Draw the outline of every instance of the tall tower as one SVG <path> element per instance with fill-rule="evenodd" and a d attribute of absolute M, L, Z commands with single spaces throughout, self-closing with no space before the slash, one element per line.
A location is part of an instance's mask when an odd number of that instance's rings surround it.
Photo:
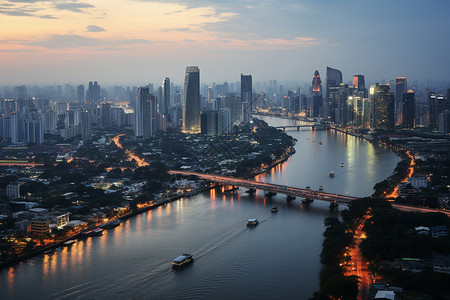
<path fill-rule="evenodd" d="M 137 92 L 135 110 L 135 125 L 134 129 L 135 136 L 149 137 L 152 136 L 153 131 L 152 120 L 152 107 L 156 99 L 153 95 L 149 93 L 149 87 L 139 87 Z"/>
<path fill-rule="evenodd" d="M 338 87 L 339 87 L 342 82 L 342 74 L 339 70 L 327 67 L 326 79 L 326 109 L 325 116 L 330 116 L 332 121 L 336 121 L 336 114 L 335 110 L 337 109 L 338 104 L 338 100 L 336 97 L 336 93 L 333 93 L 333 90 Z"/>
<path fill-rule="evenodd" d="M 395 82 L 395 119 L 396 125 L 401 125 L 402 123 L 402 107 L 403 96 L 407 91 L 407 81 L 406 77 L 396 77 Z"/>
<path fill-rule="evenodd" d="M 414 91 L 411 90 L 403 94 L 402 105 L 402 127 L 406 129 L 414 129 L 415 125 L 415 95 Z"/>
<path fill-rule="evenodd" d="M 394 119 L 394 112 L 395 102 L 394 95 L 390 91 L 389 84 L 379 84 L 377 83 L 370 86 L 371 118 L 371 129 L 380 130 L 393 130 L 395 126 Z"/>
<path fill-rule="evenodd" d="M 364 75 L 354 75 L 353 78 L 353 88 L 357 90 L 358 91 L 364 92 L 364 97 L 367 97 L 367 95 L 365 87 L 365 80 Z"/>
<path fill-rule="evenodd" d="M 184 95 L 182 105 L 182 117 L 183 131 L 187 133 L 201 133 L 200 121 L 200 83 L 199 68 L 196 66 L 188 66 L 186 70 L 184 88 Z"/>
<path fill-rule="evenodd" d="M 79 103 L 84 103 L 85 97 L 85 92 L 84 85 L 78 85 L 77 88 L 77 99 Z"/>
<path fill-rule="evenodd" d="M 166 77 L 163 82 L 162 89 L 162 93 L 161 106 L 160 111 L 162 115 L 167 116 L 168 116 L 169 109 L 170 105 L 170 79 L 167 77 Z"/>
<path fill-rule="evenodd" d="M 93 84 L 90 80 L 86 99 L 87 97 L 88 102 L 93 103 L 100 101 L 100 84 L 99 86 L 96 80 Z"/>
<path fill-rule="evenodd" d="M 322 88 L 320 76 L 318 70 L 315 70 L 313 79 L 312 84 L 312 110 L 310 115 L 313 117 L 318 117 L 320 114 L 320 110 L 322 106 Z"/>
<path fill-rule="evenodd" d="M 253 102 L 252 95 L 252 76 L 250 75 L 245 75 L 241 73 L 241 99 L 243 111 L 243 122 L 247 123 L 248 122 L 249 122 L 252 115 Z"/>

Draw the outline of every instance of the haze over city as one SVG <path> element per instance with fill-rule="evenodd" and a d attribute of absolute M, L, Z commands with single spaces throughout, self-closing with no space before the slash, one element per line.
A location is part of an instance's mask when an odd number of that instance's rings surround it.
<path fill-rule="evenodd" d="M 58 0 L 54 1 L 10 0 L 0 2 L 0 63 L 3 75 L 1 84 L 49 84 L 67 82 L 83 82 L 94 79 L 105 84 L 158 82 L 165 76 L 170 76 L 173 82 L 182 83 L 185 65 L 198 65 L 202 70 L 202 80 L 219 81 L 237 79 L 241 72 L 249 73 L 259 80 L 294 80 L 309 82 L 316 68 L 323 74 L 327 65 L 341 69 L 345 80 L 350 80 L 353 74 L 364 74 L 369 82 L 403 76 L 418 80 L 450 80 L 448 51 L 449 47 L 450 22 L 447 16 L 450 6 L 447 0 L 423 1 L 292 1 L 216 1 L 212 0 L 194 1 L 173 0 L 169 1 L 118 1 L 94 0 L 86 2 Z"/>

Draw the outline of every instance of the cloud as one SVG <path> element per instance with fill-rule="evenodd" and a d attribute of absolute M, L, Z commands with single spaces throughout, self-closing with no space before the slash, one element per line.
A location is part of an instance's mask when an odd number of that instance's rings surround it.
<path fill-rule="evenodd" d="M 118 46 L 138 44 L 148 44 L 153 42 L 145 39 L 136 39 L 114 40 L 105 40 L 93 38 L 86 37 L 79 35 L 71 34 L 61 35 L 55 34 L 41 40 L 23 42 L 20 44 L 23 44 L 51 49 L 63 49 L 86 48 L 113 47 Z"/>
<path fill-rule="evenodd" d="M 0 7 L 0 14 L 12 16 L 34 16 L 34 14 L 24 11 L 13 10 L 7 9 L 1 9 Z"/>
<path fill-rule="evenodd" d="M 184 39 L 185 43 L 186 42 L 192 43 L 196 41 L 195 40 L 189 39 Z"/>
<path fill-rule="evenodd" d="M 159 30 L 162 32 L 192 32 L 197 33 L 202 31 L 198 30 L 197 30 L 186 27 L 182 27 L 178 28 L 166 28 Z"/>
<path fill-rule="evenodd" d="M 87 3 L 78 3 L 72 2 L 74 3 L 62 3 L 54 5 L 55 8 L 59 10 L 66 10 L 78 13 L 87 13 L 81 9 L 87 8 L 94 8 L 95 6 L 91 4 Z"/>
<path fill-rule="evenodd" d="M 88 25 L 86 29 L 87 32 L 102 32 L 107 31 L 104 28 L 96 25 Z"/>

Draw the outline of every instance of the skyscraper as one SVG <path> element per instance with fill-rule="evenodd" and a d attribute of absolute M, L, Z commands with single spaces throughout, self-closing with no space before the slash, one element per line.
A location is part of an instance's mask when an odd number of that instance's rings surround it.
<path fill-rule="evenodd" d="M 403 94 L 407 92 L 407 81 L 406 77 L 396 77 L 395 82 L 395 121 L 396 125 L 401 125 L 402 123 L 402 110 L 403 106 L 402 104 L 403 98 Z"/>
<path fill-rule="evenodd" d="M 315 70 L 313 79 L 312 84 L 312 107 L 311 114 L 309 114 L 313 117 L 318 117 L 320 114 L 320 110 L 322 106 L 322 89 L 320 76 L 318 70 Z"/>
<path fill-rule="evenodd" d="M 336 93 L 332 92 L 333 88 L 339 87 L 342 82 L 342 74 L 339 70 L 327 67 L 326 80 L 326 107 L 325 116 L 330 116 L 332 121 L 336 121 L 336 111 L 338 103 L 338 99 L 336 97 Z"/>
<path fill-rule="evenodd" d="M 162 95 L 160 111 L 162 115 L 167 116 L 168 116 L 169 109 L 170 105 L 170 79 L 167 77 L 166 77 L 163 82 L 162 89 Z"/>
<path fill-rule="evenodd" d="M 100 84 L 99 86 L 96 80 L 93 84 L 90 80 L 86 97 L 88 102 L 93 103 L 97 103 L 99 100 L 100 102 Z"/>
<path fill-rule="evenodd" d="M 201 130 L 200 125 L 200 83 L 199 68 L 196 66 L 188 66 L 186 70 L 184 88 L 184 94 L 182 106 L 182 113 L 183 131 L 187 133 L 200 133 Z"/>
<path fill-rule="evenodd" d="M 390 91 L 389 84 L 379 84 L 377 83 L 370 86 L 371 120 L 371 129 L 378 130 L 393 130 L 395 126 L 394 117 L 394 112 L 395 102 L 394 95 Z"/>
<path fill-rule="evenodd" d="M 440 95 L 430 91 L 428 94 L 429 113 L 430 125 L 430 130 L 434 131 L 438 130 L 439 124 L 439 115 L 446 110 L 450 110 L 450 101 L 444 95 Z"/>
<path fill-rule="evenodd" d="M 253 104 L 252 93 L 252 76 L 250 75 L 245 75 L 241 73 L 241 98 L 243 113 L 243 122 L 249 122 L 250 119 L 252 115 Z"/>
<path fill-rule="evenodd" d="M 112 126 L 111 122 L 112 118 L 111 113 L 111 103 L 106 102 L 101 104 L 100 126 L 102 129 L 106 129 Z"/>
<path fill-rule="evenodd" d="M 139 87 L 137 93 L 136 97 L 135 114 L 135 124 L 134 128 L 135 132 L 135 136 L 148 137 L 152 136 L 153 132 L 152 119 L 152 107 L 156 100 L 153 94 L 149 94 L 149 87 Z"/>
<path fill-rule="evenodd" d="M 413 129 L 415 126 L 415 95 L 414 91 L 411 90 L 403 94 L 402 101 L 402 127 L 406 129 Z"/>
<path fill-rule="evenodd" d="M 354 75 L 353 78 L 353 88 L 356 89 L 356 90 L 364 93 L 363 97 L 367 97 L 367 92 L 365 86 L 365 79 L 364 75 Z"/>
<path fill-rule="evenodd" d="M 84 85 L 78 85 L 77 88 L 77 99 L 79 103 L 84 103 L 85 98 L 85 94 Z"/>

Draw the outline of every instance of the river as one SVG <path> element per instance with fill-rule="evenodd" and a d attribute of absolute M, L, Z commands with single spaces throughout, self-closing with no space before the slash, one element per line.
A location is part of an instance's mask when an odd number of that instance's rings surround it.
<path fill-rule="evenodd" d="M 323 219 L 338 212 L 330 211 L 328 202 L 317 201 L 303 206 L 298 198 L 288 204 L 284 196 L 278 195 L 267 201 L 259 190 L 255 196 L 249 196 L 242 189 L 235 193 L 223 193 L 213 190 L 192 197 L 179 200 L 124 221 L 119 227 L 104 232 L 103 236 L 78 241 L 70 247 L 60 248 L 54 253 L 36 256 L 18 265 L 0 270 L 0 299 L 251 299 L 307 299 L 319 288 L 320 254 L 324 228 Z M 260 175 L 257 179 L 280 184 L 317 189 L 320 184 L 328 192 L 358 196 L 371 195 L 374 184 L 389 176 L 399 160 L 398 156 L 387 149 L 377 147 L 364 140 L 333 131 L 303 129 L 299 132 L 294 129 L 287 132 L 297 140 L 296 154 L 264 176 Z M 195 262 L 181 270 L 171 270 L 171 260 L 184 252 L 194 253 Z M 295 121 L 266 117 L 260 117 L 273 126 L 292 125 Z M 259 218 L 260 224 L 254 228 L 246 228 L 247 218 Z M 279 212 L 272 214 L 270 209 L 273 203 L 278 203 Z M 328 177 L 329 171 L 335 171 L 335 178 Z M 342 161 L 346 166 L 340 167 Z"/>

